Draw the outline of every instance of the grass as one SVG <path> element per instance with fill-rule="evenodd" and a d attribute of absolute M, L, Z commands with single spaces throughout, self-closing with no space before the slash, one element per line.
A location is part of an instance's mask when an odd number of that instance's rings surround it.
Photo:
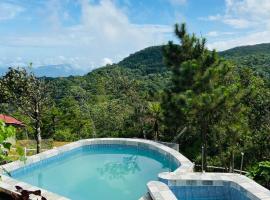
<path fill-rule="evenodd" d="M 16 151 L 16 147 L 20 147 L 24 148 L 25 147 L 28 149 L 27 154 L 27 156 L 30 156 L 36 154 L 36 141 L 34 140 L 17 140 L 16 143 L 15 147 L 14 145 L 13 147 L 9 153 L 10 159 L 13 161 L 19 159 L 19 157 Z M 71 142 L 66 142 L 54 141 L 50 139 L 46 140 L 45 138 L 43 141 L 42 139 L 41 146 L 42 152 L 53 148 L 55 147 L 59 147 L 69 143 Z"/>

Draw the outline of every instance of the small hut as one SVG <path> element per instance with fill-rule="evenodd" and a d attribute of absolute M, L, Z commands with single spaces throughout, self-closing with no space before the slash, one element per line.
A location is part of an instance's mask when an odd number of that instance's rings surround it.
<path fill-rule="evenodd" d="M 22 122 L 10 116 L 4 115 L 5 114 L 0 114 L 0 121 L 3 121 L 4 122 L 6 126 L 12 126 L 18 128 L 24 128 L 25 126 Z M 15 137 L 11 137 L 6 140 L 7 141 L 11 143 L 11 144 L 15 144 L 16 142 L 16 135 Z"/>
<path fill-rule="evenodd" d="M 7 125 L 9 125 L 17 127 L 24 127 L 25 125 L 23 123 L 16 119 L 10 116 L 4 115 L 5 114 L 0 114 L 0 120 L 2 121 Z"/>

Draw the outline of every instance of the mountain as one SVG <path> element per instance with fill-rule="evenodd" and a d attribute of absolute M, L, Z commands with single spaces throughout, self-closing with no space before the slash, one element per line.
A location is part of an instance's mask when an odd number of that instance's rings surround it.
<path fill-rule="evenodd" d="M 50 65 L 37 67 L 33 69 L 33 72 L 39 77 L 44 77 L 42 76 L 51 77 L 67 77 L 73 75 L 73 76 L 80 75 L 84 75 L 85 73 L 81 70 L 77 70 L 73 68 L 70 64 L 60 64 L 58 65 Z"/>
<path fill-rule="evenodd" d="M 141 99 L 154 101 L 159 99 L 162 90 L 164 90 L 169 80 L 170 74 L 163 62 L 162 53 L 162 46 L 154 46 L 142 50 L 132 54 L 118 63 L 99 68 L 88 73 L 88 74 L 81 76 L 60 77 L 52 78 L 46 78 L 55 86 L 54 99 L 62 99 L 71 96 L 77 100 L 82 99 L 90 99 L 94 97 L 102 102 L 105 98 L 109 98 L 109 102 L 120 101 L 126 101 L 130 98 L 134 101 L 134 99 Z M 232 61 L 241 66 L 250 67 L 252 68 L 260 74 L 270 79 L 270 44 L 263 44 L 259 45 L 239 47 L 218 53 L 223 57 Z M 57 71 L 51 71 L 51 76 L 58 72 L 65 73 L 57 66 L 52 68 Z M 47 72 L 45 67 L 43 73 Z M 240 52 L 243 48 L 244 53 Z M 38 72 L 40 76 L 42 74 Z"/>
<path fill-rule="evenodd" d="M 237 47 L 224 51 L 220 52 L 220 55 L 225 57 L 227 58 L 243 56 L 251 55 L 262 54 L 270 55 L 270 43 L 265 43 L 261 44 L 253 45 L 241 46 Z"/>
<path fill-rule="evenodd" d="M 163 72 L 167 70 L 165 65 L 163 63 L 162 50 L 162 46 L 153 46 L 144 49 L 133 54 L 132 54 L 118 63 L 119 66 L 126 67 L 131 69 L 135 69 L 140 70 L 147 74 L 155 73 L 159 73 Z"/>
<path fill-rule="evenodd" d="M 41 77 L 54 77 L 52 78 L 61 77 L 76 76 L 80 76 L 85 74 L 85 71 L 77 69 L 76 69 L 69 64 L 61 64 L 57 65 L 53 65 L 39 66 L 31 69 L 31 71 L 35 73 L 36 76 Z M 0 68 L 0 76 L 4 75 L 7 71 L 9 69 L 1 67 Z"/>
<path fill-rule="evenodd" d="M 245 66 L 251 68 L 259 74 L 265 77 L 269 80 L 270 80 L 270 45 L 269 43 L 265 43 L 263 44 L 251 45 L 247 46 L 243 46 L 234 48 L 221 52 L 220 53 L 221 56 L 227 59 L 232 61 L 241 66 Z"/>
<path fill-rule="evenodd" d="M 242 46 L 233 48 L 225 51 L 219 52 L 220 56 L 232 61 L 239 65 L 244 66 L 250 67 L 256 71 L 260 74 L 270 79 L 270 46 L 269 42 L 264 44 L 260 44 L 247 46 Z M 125 58 L 117 64 L 112 65 L 108 68 L 112 70 L 112 66 L 116 66 L 121 67 L 126 69 L 130 69 L 130 73 L 134 73 L 142 75 L 146 75 L 159 73 L 163 73 L 167 71 L 167 69 L 163 62 L 162 53 L 162 46 L 152 46 L 139 51 L 132 54 Z M 42 66 L 34 68 L 33 70 L 36 75 L 40 77 L 44 77 L 42 76 L 57 78 L 55 77 L 81 76 L 85 74 L 85 72 L 81 70 L 76 69 L 69 64 L 61 64 L 59 65 L 54 65 Z M 8 70 L 4 68 L 0 68 L 0 76 L 4 74 Z M 99 72 L 106 69 L 108 66 L 100 68 Z"/>
<path fill-rule="evenodd" d="M 270 43 L 264 43 L 266 44 L 261 44 L 245 46 L 236 47 L 225 51 L 219 52 L 219 55 L 224 58 L 230 60 L 240 66 L 250 67 L 259 74 L 270 80 Z M 153 46 L 155 47 L 150 47 L 142 50 L 130 55 L 122 61 L 118 63 L 118 65 L 124 67 L 132 69 L 140 70 L 144 74 L 158 73 L 162 73 L 166 71 L 166 67 L 163 63 L 162 54 L 162 46 Z"/>

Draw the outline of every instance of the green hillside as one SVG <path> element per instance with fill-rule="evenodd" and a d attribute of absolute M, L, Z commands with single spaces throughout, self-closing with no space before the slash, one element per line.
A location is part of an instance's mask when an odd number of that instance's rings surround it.
<path fill-rule="evenodd" d="M 172 85 L 171 78 L 172 73 L 167 69 L 163 63 L 162 52 L 162 46 L 157 46 L 144 49 L 129 56 L 120 62 L 116 64 L 99 68 L 83 76 L 72 76 L 65 78 L 45 78 L 46 83 L 51 89 L 51 100 L 50 105 L 46 110 L 42 117 L 42 138 L 52 138 L 58 141 L 74 141 L 82 138 L 101 137 L 141 137 L 153 139 L 153 134 L 155 127 L 155 122 L 158 112 L 160 115 L 159 104 L 164 101 L 164 91 L 168 90 L 168 85 Z M 260 74 L 269 77 L 270 44 L 262 44 L 253 46 L 241 47 L 218 53 L 223 57 L 235 63 L 239 66 L 250 67 Z M 198 154 L 200 148 L 198 138 L 191 134 L 186 134 L 185 139 L 181 141 L 183 146 L 188 147 L 182 150 L 194 160 L 199 159 Z M 0 107 L 0 112 L 12 115 L 23 121 L 27 125 L 27 131 L 29 134 L 30 138 L 34 138 L 31 120 L 10 106 L 5 106 L 3 103 Z M 265 112 L 265 104 L 262 100 L 262 103 L 256 107 L 254 113 L 250 116 L 253 126 L 257 126 L 258 120 L 257 114 Z M 267 136 L 265 139 L 263 135 L 257 139 L 259 141 L 256 147 L 261 148 L 269 149 L 268 146 L 261 145 L 260 142 L 267 141 Z M 164 134 L 160 136 L 163 140 L 172 140 Z M 26 139 L 24 134 L 17 134 L 18 139 Z M 249 152 L 250 157 L 255 158 L 252 153 L 252 148 L 247 148 Z M 165 125 L 161 124 L 160 128 L 166 134 Z M 214 165 L 218 158 L 214 157 L 211 161 Z M 264 128 L 258 125 L 257 132 Z M 245 98 L 243 98 L 249 103 L 255 103 Z M 249 76 L 249 72 L 243 71 L 243 73 Z M 189 83 L 189 78 L 185 78 L 187 83 Z M 258 85 L 261 81 L 254 82 Z M 176 100 L 181 97 L 176 95 Z M 245 53 L 240 52 L 242 48 Z M 247 86 L 251 85 L 247 81 Z M 256 117 L 255 121 L 252 117 Z M 212 152 L 214 156 L 216 152 Z M 250 159 L 250 163 L 254 162 Z M 181 109 L 177 107 L 174 109 Z"/>
<path fill-rule="evenodd" d="M 250 55 L 261 54 L 270 54 L 270 44 L 268 43 L 264 43 L 262 44 L 252 45 L 236 47 L 219 53 L 225 57 L 234 57 Z"/>
<path fill-rule="evenodd" d="M 249 67 L 256 71 L 270 80 L 270 44 L 259 44 L 257 45 L 243 46 L 230 49 L 225 51 L 219 52 L 220 56 L 232 61 L 238 65 L 243 66 Z M 157 73 L 164 73 L 167 69 L 163 63 L 162 52 L 162 46 L 155 46 L 144 49 L 129 56 L 122 61 L 118 63 L 119 66 L 132 69 L 137 69 L 140 73 L 144 74 Z"/>
<path fill-rule="evenodd" d="M 231 60 L 241 66 L 246 66 L 250 67 L 261 75 L 267 78 L 268 79 L 270 79 L 270 44 L 259 44 L 257 45 L 245 46 L 233 48 L 226 51 L 220 52 L 220 55 L 227 59 Z"/>
<path fill-rule="evenodd" d="M 140 70 L 145 74 L 155 73 L 159 73 L 163 72 L 167 70 L 164 64 L 163 65 L 162 50 L 162 46 L 152 46 L 154 47 L 149 47 L 133 54 L 132 54 L 118 63 L 118 65 L 124 67 L 132 69 L 136 69 Z"/>
<path fill-rule="evenodd" d="M 169 81 L 170 73 L 163 63 L 162 52 L 162 46 L 156 46 L 144 49 L 129 56 L 117 64 L 100 68 L 93 71 L 83 76 L 74 76 L 66 78 L 48 78 L 47 80 L 53 88 L 52 96 L 54 100 L 53 112 L 50 111 L 45 123 L 44 128 L 48 138 L 52 136 L 58 139 L 71 140 L 82 137 L 81 135 L 85 128 L 93 131 L 88 131 L 90 135 L 95 134 L 101 136 L 105 135 L 110 136 L 137 136 L 138 132 L 138 127 L 145 127 L 145 121 L 152 119 L 146 119 L 140 118 L 148 112 L 147 107 L 149 102 L 160 102 L 162 97 L 162 93 Z M 251 67 L 261 74 L 269 75 L 268 60 L 270 60 L 270 44 L 258 45 L 234 48 L 220 53 L 221 56 L 231 60 L 239 65 L 243 65 Z M 61 118 L 53 122 L 49 120 L 54 117 L 49 115 L 56 115 Z M 78 132 L 75 134 L 71 134 L 67 136 L 66 132 Z M 150 128 L 145 133 L 146 135 L 151 132 Z M 61 120 L 67 122 L 57 124 Z M 78 124 L 78 127 L 74 127 L 73 123 Z M 55 135 L 55 130 L 59 130 Z M 61 138 L 64 134 L 66 138 Z M 243 54 L 241 48 L 245 52 Z"/>

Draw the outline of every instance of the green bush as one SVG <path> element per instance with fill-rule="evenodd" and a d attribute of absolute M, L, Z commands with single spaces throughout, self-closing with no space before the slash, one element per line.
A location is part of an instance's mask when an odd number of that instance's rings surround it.
<path fill-rule="evenodd" d="M 258 163 L 249 170 L 249 172 L 248 176 L 265 187 L 269 189 L 270 189 L 270 161 L 263 161 Z"/>
<path fill-rule="evenodd" d="M 73 136 L 74 137 L 72 133 L 71 135 L 71 130 L 69 129 L 64 129 L 62 130 L 57 130 L 54 135 L 54 140 L 59 141 L 72 141 L 74 140 Z"/>
<path fill-rule="evenodd" d="M 1 164 L 6 162 L 8 159 L 8 154 L 12 145 L 10 138 L 15 137 L 16 131 L 16 130 L 14 127 L 10 126 L 6 126 L 4 122 L 0 121 L 0 162 Z"/>

